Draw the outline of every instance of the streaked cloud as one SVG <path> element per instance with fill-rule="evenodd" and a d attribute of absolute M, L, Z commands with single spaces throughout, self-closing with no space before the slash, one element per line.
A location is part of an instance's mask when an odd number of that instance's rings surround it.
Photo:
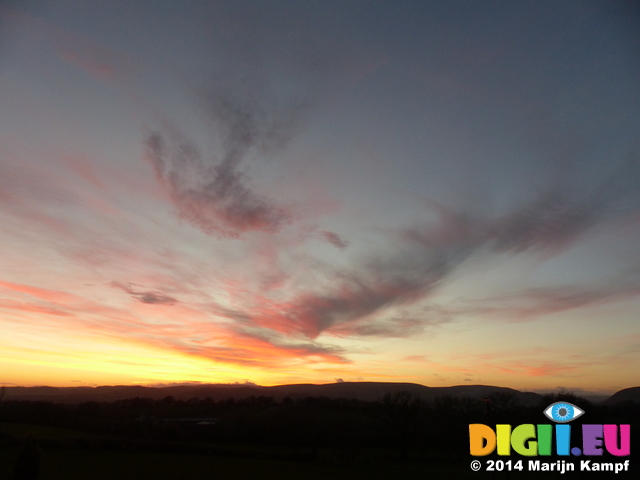
<path fill-rule="evenodd" d="M 348 247 L 349 242 L 336 233 L 328 231 L 322 231 L 321 234 L 322 238 L 337 248 L 342 250 Z"/>
<path fill-rule="evenodd" d="M 151 304 L 159 304 L 172 305 L 178 302 L 176 299 L 159 291 L 144 291 L 136 290 L 130 285 L 124 285 L 114 281 L 110 284 L 116 288 L 120 289 L 132 296 L 142 303 Z"/>
<path fill-rule="evenodd" d="M 528 321 L 534 320 L 546 315 L 553 314 L 575 309 L 590 307 L 632 299 L 640 296 L 640 283 L 628 284 L 613 281 L 607 284 L 591 287 L 560 287 L 531 289 L 509 295 L 466 302 L 461 302 L 452 308 L 450 314 L 455 315 L 478 315 L 487 318 L 497 318 L 513 322 Z"/>
<path fill-rule="evenodd" d="M 258 194 L 248 186 L 246 178 L 238 169 L 238 164 L 242 158 L 244 150 L 251 148 L 256 140 L 248 132 L 244 138 L 241 132 L 231 132 L 229 143 L 246 142 L 250 144 L 241 146 L 235 145 L 229 146 L 230 150 L 219 163 L 213 162 L 207 164 L 194 146 L 184 140 L 169 144 L 160 133 L 151 134 L 146 141 L 148 156 L 155 170 L 157 178 L 168 191 L 179 215 L 206 233 L 227 237 L 237 237 L 248 231 L 276 232 L 292 221 L 292 214 L 285 208 Z M 242 126 L 232 127 L 242 130 Z"/>
<path fill-rule="evenodd" d="M 494 379 L 525 379 L 533 386 L 590 372 L 616 374 L 637 352 L 632 310 L 640 297 L 639 269 L 640 163 L 637 146 L 639 77 L 630 35 L 606 13 L 571 5 L 560 8 L 569 25 L 561 32 L 553 28 L 557 10 L 540 3 L 523 16 L 519 5 L 485 17 L 474 4 L 455 9 L 406 3 L 391 10 L 335 1 L 331 7 L 287 1 L 247 6 L 206 2 L 170 11 L 131 1 L 124 16 L 120 7 L 90 1 L 82 9 L 54 0 L 0 10 L 3 54 L 0 135 L 0 300 L 1 348 L 17 355 L 33 372 L 54 357 L 61 372 L 100 352 L 92 368 L 125 375 L 138 368 L 151 374 L 138 382 L 208 381 L 231 370 L 240 378 L 307 381 L 368 377 L 443 382 Z M 621 317 L 611 320 L 630 339 L 619 356 L 609 353 L 589 363 L 590 344 L 568 355 L 522 333 L 523 352 L 503 352 L 482 332 L 531 332 L 548 319 L 570 323 L 576 312 L 590 312 L 581 336 L 599 341 L 608 326 L 596 313 L 618 308 Z M 165 366 L 180 363 L 179 378 L 169 378 Z M 568 339 L 572 329 L 557 330 Z"/>

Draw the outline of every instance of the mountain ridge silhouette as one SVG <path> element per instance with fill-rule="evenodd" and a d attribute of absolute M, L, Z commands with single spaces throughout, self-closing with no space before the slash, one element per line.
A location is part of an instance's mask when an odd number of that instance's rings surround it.
<path fill-rule="evenodd" d="M 270 386 L 263 386 L 252 384 L 196 384 L 169 386 L 118 385 L 91 387 L 84 386 L 74 387 L 55 387 L 45 386 L 27 387 L 7 386 L 4 400 L 52 401 L 58 403 L 108 402 L 137 397 L 159 399 L 171 396 L 178 400 L 186 400 L 196 397 L 203 399 L 209 397 L 216 401 L 232 398 L 239 400 L 251 397 L 267 396 L 280 400 L 286 397 L 296 398 L 313 397 L 341 398 L 374 401 L 386 394 L 407 391 L 429 400 L 445 396 L 480 398 L 485 398 L 497 393 L 513 394 L 520 403 L 526 406 L 539 404 L 543 396 L 533 392 L 525 392 L 510 388 L 487 385 L 463 385 L 444 387 L 431 387 L 413 383 L 375 382 L 339 382 L 324 384 L 293 384 Z M 629 400 L 640 401 L 640 387 L 633 387 L 616 392 L 605 400 L 605 404 L 613 404 Z"/>

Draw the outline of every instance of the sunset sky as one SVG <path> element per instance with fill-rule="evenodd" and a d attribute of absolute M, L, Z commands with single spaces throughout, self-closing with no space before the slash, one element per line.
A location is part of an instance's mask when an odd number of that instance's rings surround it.
<path fill-rule="evenodd" d="M 316 1 L 36 0 L 0 2 L 0 385 L 86 385 L 254 382 L 263 385 L 349 381 L 413 382 L 431 386 L 490 384 L 526 390 L 565 389 L 611 392 L 640 384 L 640 8 L 632 1 Z"/>

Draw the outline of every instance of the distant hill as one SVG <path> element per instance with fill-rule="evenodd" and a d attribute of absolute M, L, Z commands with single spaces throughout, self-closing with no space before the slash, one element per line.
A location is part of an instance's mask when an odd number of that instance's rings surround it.
<path fill-rule="evenodd" d="M 605 395 L 591 394 L 584 394 L 576 393 L 576 395 L 594 404 L 601 404 L 609 398 L 611 396 L 604 394 Z"/>
<path fill-rule="evenodd" d="M 26 400 L 51 401 L 59 403 L 79 403 L 89 401 L 110 402 L 122 399 L 139 397 L 161 399 L 170 396 L 180 400 L 186 400 L 196 397 L 203 399 L 209 397 L 216 401 L 232 398 L 239 400 L 254 396 L 269 396 L 281 401 L 285 397 L 297 398 L 312 397 L 345 398 L 370 401 L 378 399 L 387 393 L 393 393 L 401 391 L 408 391 L 429 400 L 444 396 L 479 398 L 485 398 L 495 393 L 512 393 L 524 405 L 538 405 L 541 395 L 501 387 L 478 385 L 470 385 L 447 387 L 431 387 L 410 383 L 342 382 L 322 385 L 302 384 L 271 386 L 245 385 L 196 385 L 161 387 L 126 386 L 76 387 L 8 387 L 5 400 Z"/>
<path fill-rule="evenodd" d="M 630 401 L 640 403 L 640 387 L 634 387 L 630 388 L 624 389 L 614 394 L 602 403 L 606 405 L 613 405 L 621 403 Z"/>

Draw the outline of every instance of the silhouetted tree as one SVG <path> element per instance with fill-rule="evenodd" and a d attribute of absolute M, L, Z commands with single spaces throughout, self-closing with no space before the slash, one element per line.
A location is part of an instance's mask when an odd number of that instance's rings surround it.
<path fill-rule="evenodd" d="M 0 389 L 0 408 L 2 404 L 2 399 L 3 401 L 5 394 L 6 396 L 6 386 L 2 386 Z M 2 419 L 0 416 L 0 428 L 2 425 Z"/>
<path fill-rule="evenodd" d="M 561 401 L 568 402 L 574 404 L 583 408 L 590 408 L 593 404 L 589 401 L 582 397 L 578 396 L 572 392 L 568 391 L 559 391 L 561 392 L 544 395 L 541 399 L 540 404 L 541 407 L 545 407 L 553 403 Z"/>
<path fill-rule="evenodd" d="M 495 392 L 488 399 L 487 406 L 490 412 L 490 418 L 493 423 L 497 423 L 508 422 L 509 419 L 513 419 L 512 414 L 520 405 L 515 393 L 511 392 Z"/>
<path fill-rule="evenodd" d="M 426 405 L 420 396 L 407 391 L 401 391 L 392 394 L 388 393 L 383 396 L 381 402 L 384 410 L 391 422 L 393 433 L 400 448 L 400 459 L 406 459 L 408 448 L 411 443 L 420 424 L 419 420 Z"/>
<path fill-rule="evenodd" d="M 477 398 L 463 397 L 443 396 L 436 398 L 434 405 L 434 420 L 432 428 L 436 430 L 436 435 L 438 439 L 437 447 L 452 454 L 453 458 L 457 458 L 465 451 L 459 447 L 468 441 L 468 424 L 473 423 L 482 423 L 487 421 L 486 414 L 486 408 L 481 400 Z"/>

